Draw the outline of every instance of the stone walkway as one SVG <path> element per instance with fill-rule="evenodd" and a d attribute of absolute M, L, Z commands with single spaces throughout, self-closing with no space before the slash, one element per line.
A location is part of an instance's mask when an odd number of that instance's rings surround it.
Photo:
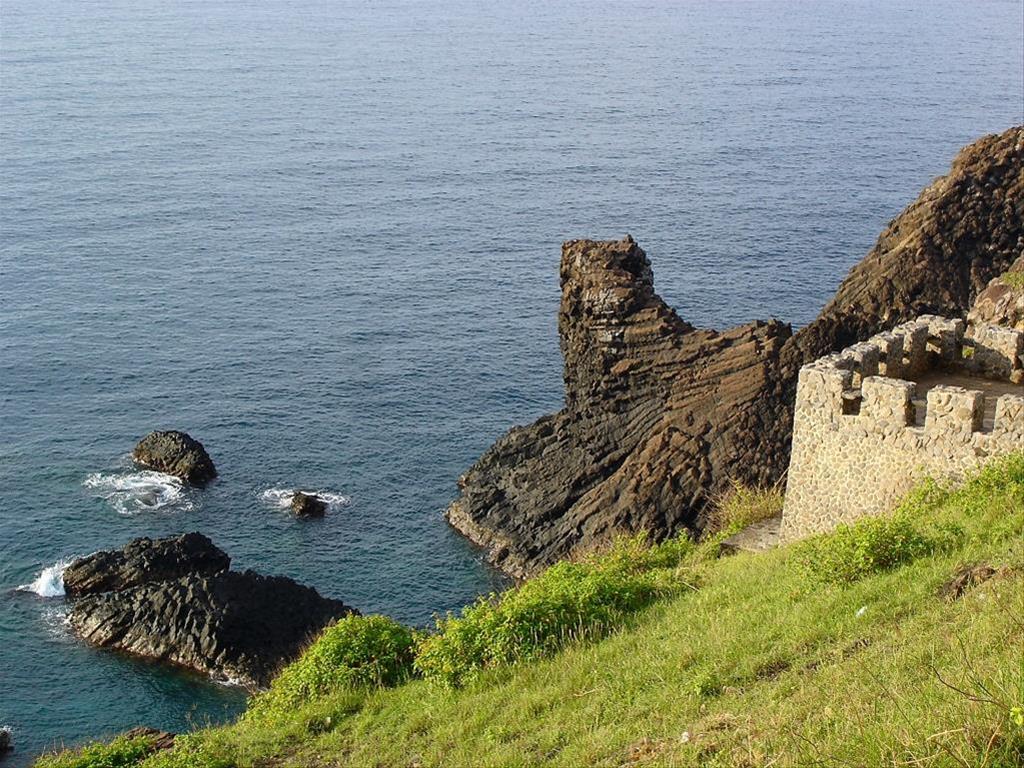
<path fill-rule="evenodd" d="M 751 525 L 734 535 L 726 539 L 722 544 L 724 550 L 736 552 L 742 551 L 751 552 L 759 552 L 774 548 L 778 543 L 781 515 L 779 515 Z"/>

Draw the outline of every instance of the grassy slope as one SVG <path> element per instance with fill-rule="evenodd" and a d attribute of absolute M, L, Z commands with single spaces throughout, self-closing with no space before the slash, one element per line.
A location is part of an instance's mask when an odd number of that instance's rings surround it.
<path fill-rule="evenodd" d="M 965 532 L 949 550 L 842 587 L 810 582 L 799 566 L 794 548 L 688 564 L 683 577 L 699 581 L 699 589 L 659 603 L 636 616 L 627 627 L 597 644 L 575 646 L 546 661 L 490 672 L 467 688 L 455 692 L 423 680 L 372 693 L 342 692 L 314 701 L 269 723 L 252 717 L 185 738 L 172 753 L 150 757 L 147 766 L 409 766 L 648 765 L 701 766 L 833 765 L 838 766 L 985 766 L 999 768 L 1022 764 L 1024 732 L 1011 709 L 1024 703 L 1024 455 L 950 495 L 915 505 L 914 514 L 929 523 L 955 520 Z M 960 564 L 980 561 L 1012 568 L 950 603 L 936 592 Z"/>

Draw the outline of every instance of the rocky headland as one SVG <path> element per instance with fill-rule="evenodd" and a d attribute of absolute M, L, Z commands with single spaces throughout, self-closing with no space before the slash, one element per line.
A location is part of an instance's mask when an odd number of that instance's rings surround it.
<path fill-rule="evenodd" d="M 564 361 L 565 407 L 501 438 L 459 479 L 460 495 L 445 513 L 453 526 L 486 550 L 489 561 L 508 573 L 525 577 L 563 557 L 599 547 L 618 534 L 647 531 L 659 539 L 684 529 L 701 530 L 705 505 L 736 482 L 759 486 L 778 482 L 787 466 L 796 380 L 800 365 L 921 314 L 966 315 L 976 296 L 1024 254 L 1024 128 L 983 138 L 961 151 L 948 174 L 933 183 L 885 229 L 868 255 L 853 269 L 815 321 L 795 334 L 780 320 L 757 321 L 725 331 L 697 329 L 678 316 L 655 292 L 651 266 L 644 251 L 629 237 L 617 242 L 575 240 L 563 244 L 560 272 L 562 294 L 558 323 Z"/>
<path fill-rule="evenodd" d="M 136 539 L 120 550 L 102 551 L 73 562 L 64 573 L 66 593 L 73 599 L 69 622 L 74 632 L 91 644 L 185 667 L 219 678 L 255 687 L 265 687 L 277 670 L 296 656 L 314 635 L 338 618 L 358 612 L 340 601 L 322 597 L 313 589 L 286 578 L 229 570 L 230 558 L 202 534 L 194 533 L 167 539 Z"/>

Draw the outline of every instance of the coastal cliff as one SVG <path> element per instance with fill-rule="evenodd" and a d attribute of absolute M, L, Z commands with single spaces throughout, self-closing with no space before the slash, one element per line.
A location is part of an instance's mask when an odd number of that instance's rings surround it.
<path fill-rule="evenodd" d="M 761 486 L 779 481 L 787 464 L 796 376 L 802 364 L 920 314 L 965 315 L 977 294 L 1024 252 L 1024 128 L 1018 127 L 984 138 L 961 151 L 948 174 L 934 182 L 886 228 L 869 254 L 850 273 L 818 318 L 795 335 L 781 321 L 758 321 L 722 332 L 693 328 L 655 294 L 651 266 L 643 250 L 628 236 L 620 242 L 570 241 L 562 246 L 559 330 L 565 366 L 565 406 L 561 411 L 503 435 L 459 480 L 460 495 L 445 513 L 451 525 L 486 550 L 489 561 L 513 576 L 527 576 L 562 558 L 600 547 L 616 535 L 646 531 L 658 540 L 684 529 L 700 530 L 706 504 L 737 482 Z"/>

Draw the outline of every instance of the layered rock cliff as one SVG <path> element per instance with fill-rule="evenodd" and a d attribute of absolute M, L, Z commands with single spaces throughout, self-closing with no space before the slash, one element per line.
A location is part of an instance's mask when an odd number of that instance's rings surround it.
<path fill-rule="evenodd" d="M 868 256 L 853 269 L 817 320 L 794 336 L 785 323 L 761 320 L 723 332 L 693 328 L 655 294 L 651 267 L 643 250 L 629 237 L 619 242 L 571 241 L 562 246 L 559 330 L 565 365 L 565 408 L 526 427 L 515 428 L 493 445 L 459 480 L 461 494 L 446 511 L 451 524 L 486 550 L 489 561 L 514 576 L 525 576 L 563 557 L 601 546 L 617 534 L 648 531 L 657 539 L 686 528 L 699 529 L 704 506 L 734 481 L 762 486 L 779 480 L 788 462 L 792 399 L 801 364 L 922 313 L 965 314 L 979 291 L 1024 252 L 1024 127 L 987 137 L 961 151 L 948 175 L 936 181 L 887 227 Z"/>

